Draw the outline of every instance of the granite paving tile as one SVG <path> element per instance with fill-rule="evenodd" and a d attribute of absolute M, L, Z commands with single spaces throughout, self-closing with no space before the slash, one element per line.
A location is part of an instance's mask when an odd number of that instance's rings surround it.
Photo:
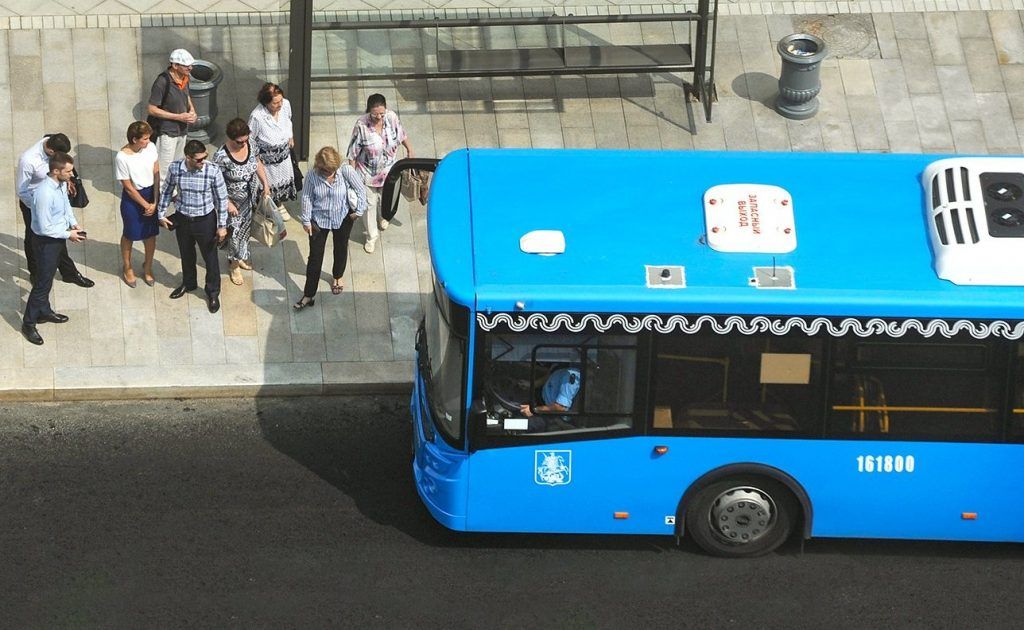
<path fill-rule="evenodd" d="M 977 101 L 987 147 L 992 153 L 1020 152 L 1020 145 L 1016 136 L 1012 113 L 1006 95 L 1002 93 L 983 93 L 977 95 Z"/>
<path fill-rule="evenodd" d="M 791 146 L 793 151 L 823 151 L 825 149 L 819 122 L 813 119 L 799 121 L 793 120 L 785 119 Z"/>
<path fill-rule="evenodd" d="M 948 120 L 978 120 L 979 112 L 968 69 L 964 64 L 957 66 L 943 66 L 936 69 L 940 84 Z"/>
<path fill-rule="evenodd" d="M 890 149 L 894 153 L 918 153 L 922 152 L 922 147 L 916 121 L 912 120 L 905 121 L 901 120 L 886 120 L 884 125 Z"/>
<path fill-rule="evenodd" d="M 940 90 L 932 57 L 930 45 L 927 39 L 914 39 L 900 38 L 898 42 L 908 91 L 912 94 L 936 93 Z"/>
<path fill-rule="evenodd" d="M 877 12 L 872 14 L 872 18 L 876 40 L 880 53 L 882 59 L 900 59 L 900 53 L 891 14 L 887 13 L 879 13 Z"/>
<path fill-rule="evenodd" d="M 1005 90 L 1002 77 L 992 39 L 963 38 L 962 42 L 970 81 L 975 93 L 990 92 L 1000 92 Z"/>
<path fill-rule="evenodd" d="M 885 121 L 913 121 L 914 113 L 902 65 L 899 60 L 891 59 L 877 59 L 870 62 L 872 77 L 879 96 L 878 102 L 882 116 Z"/>
<path fill-rule="evenodd" d="M 985 130 L 980 120 L 952 120 L 950 123 L 952 136 L 957 153 L 968 154 L 988 154 L 988 147 L 985 140 Z"/>
<path fill-rule="evenodd" d="M 933 60 L 936 66 L 965 64 L 963 52 L 958 34 L 955 14 L 951 12 L 937 12 L 935 13 L 925 13 L 923 17 L 931 49 Z"/>
<path fill-rule="evenodd" d="M 928 151 L 937 151 L 941 148 L 953 146 L 953 141 L 941 94 L 917 94 L 912 96 L 919 131 L 923 150 Z"/>
<path fill-rule="evenodd" d="M 1009 64 L 1018 64 L 1024 62 L 1024 31 L 1022 27 L 1020 17 L 1017 11 L 988 11 L 987 15 L 992 33 L 992 38 L 996 51 L 998 63 L 1002 65 Z"/>
<path fill-rule="evenodd" d="M 987 15 L 985 11 L 959 11 L 955 13 L 958 32 L 961 38 L 966 38 L 989 39 L 992 35 Z"/>

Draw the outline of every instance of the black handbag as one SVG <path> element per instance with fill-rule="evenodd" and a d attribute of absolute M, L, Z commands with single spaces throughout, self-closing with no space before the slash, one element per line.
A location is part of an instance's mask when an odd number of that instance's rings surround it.
<path fill-rule="evenodd" d="M 83 182 L 76 169 L 73 169 L 73 173 L 70 181 L 75 186 L 75 194 L 73 195 L 69 192 L 69 201 L 71 206 L 77 208 L 84 208 L 89 204 L 89 199 Z"/>
<path fill-rule="evenodd" d="M 296 191 L 301 191 L 303 184 L 303 175 L 299 167 L 296 155 L 293 149 L 290 149 L 290 157 L 293 168 L 293 178 Z"/>

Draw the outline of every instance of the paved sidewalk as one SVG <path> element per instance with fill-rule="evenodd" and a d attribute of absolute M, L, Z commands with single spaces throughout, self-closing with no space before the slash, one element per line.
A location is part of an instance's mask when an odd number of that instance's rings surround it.
<path fill-rule="evenodd" d="M 141 116 L 141 103 L 169 50 L 181 46 L 222 66 L 226 75 L 219 91 L 219 128 L 237 113 L 246 117 L 263 80 L 283 81 L 287 54 L 286 24 L 214 26 L 0 29 L 0 187 L 12 192 L 16 157 L 46 131 L 63 131 L 71 137 L 93 201 L 79 216 L 91 235 L 87 245 L 70 245 L 73 256 L 98 286 L 88 290 L 57 282 L 54 306 L 71 317 L 69 324 L 39 326 L 47 344 L 36 348 L 23 340 L 18 329 L 28 286 L 21 240 L 23 225 L 12 193 L 0 197 L 0 305 L 6 325 L 0 327 L 0 398 L 43 399 L 303 393 L 361 388 L 407 388 L 412 372 L 413 333 L 430 283 L 423 208 L 404 206 L 373 256 L 363 253 L 360 229 L 354 231 L 345 291 L 340 297 L 321 291 L 314 308 L 295 314 L 290 306 L 300 295 L 307 244 L 296 221 L 284 246 L 271 251 L 254 244 L 254 267 L 240 288 L 224 279 L 223 311 L 211 316 L 199 296 L 173 301 L 168 296 L 181 274 L 173 236 L 163 232 L 158 240 L 157 286 L 130 289 L 119 281 L 119 186 L 113 180 L 112 157 L 129 122 Z M 343 146 L 369 92 L 382 91 L 403 119 L 418 156 L 440 156 L 462 146 L 694 149 L 1020 153 L 1024 124 L 1024 33 L 1017 11 L 917 12 L 833 16 L 755 15 L 723 17 L 719 26 L 714 123 L 704 123 L 699 105 L 684 103 L 681 78 L 670 75 L 419 81 L 314 87 L 311 146 Z M 461 47 L 486 39 L 495 47 L 543 45 L 550 33 L 517 27 L 481 33 L 468 29 L 390 32 L 387 36 L 316 33 L 314 67 L 322 69 L 385 67 L 421 57 L 457 41 Z M 786 121 L 771 110 L 779 64 L 774 43 L 784 35 L 803 30 L 823 32 L 837 54 L 824 63 L 821 113 L 809 122 Z M 616 43 L 685 41 L 685 33 L 657 23 L 578 28 L 555 36 Z"/>

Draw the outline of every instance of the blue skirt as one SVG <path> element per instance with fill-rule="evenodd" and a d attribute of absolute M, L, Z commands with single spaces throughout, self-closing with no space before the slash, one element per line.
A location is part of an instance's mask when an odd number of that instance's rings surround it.
<path fill-rule="evenodd" d="M 141 241 L 158 235 L 159 225 L 156 212 L 150 216 L 144 216 L 142 207 L 133 200 L 127 191 L 123 191 L 121 199 L 120 209 L 123 222 L 123 237 L 131 241 Z M 141 196 L 148 202 L 153 202 L 153 186 L 137 189 Z"/>

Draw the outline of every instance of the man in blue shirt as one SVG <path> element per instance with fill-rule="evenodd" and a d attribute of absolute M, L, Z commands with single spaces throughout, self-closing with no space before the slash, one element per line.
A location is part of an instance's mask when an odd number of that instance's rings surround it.
<path fill-rule="evenodd" d="M 541 391 L 542 405 L 532 407 L 527 404 L 521 405 L 520 410 L 522 414 L 528 418 L 533 417 L 536 412 L 567 412 L 572 406 L 575 398 L 579 391 L 581 383 L 581 374 L 578 367 L 568 367 L 554 370 L 547 379 Z"/>
<path fill-rule="evenodd" d="M 32 245 L 33 236 L 31 228 L 33 195 L 37 187 L 46 179 L 49 172 L 49 159 L 56 153 L 69 153 L 71 146 L 70 140 L 64 133 L 55 133 L 44 137 L 20 156 L 17 169 L 15 186 L 25 226 L 24 247 L 30 278 L 34 281 L 37 270 L 37 266 Z M 87 288 L 94 286 L 95 282 L 84 276 L 67 253 L 66 241 L 58 259 L 58 269 L 63 281 Z M 73 182 L 68 182 L 69 191 L 74 195 Z"/>
<path fill-rule="evenodd" d="M 54 312 L 49 301 L 49 296 L 62 251 L 66 251 L 66 241 L 80 242 L 85 240 L 86 234 L 79 226 L 70 205 L 68 195 L 68 185 L 73 173 L 73 159 L 65 153 L 56 152 L 48 159 L 49 170 L 46 178 L 37 185 L 33 193 L 31 211 L 31 229 L 33 236 L 31 244 L 36 265 L 36 272 L 23 317 L 22 333 L 30 343 L 41 346 L 44 342 L 35 325 L 40 322 L 63 323 L 69 320 L 67 316 Z"/>
<path fill-rule="evenodd" d="M 207 161 L 208 154 L 205 145 L 197 140 L 190 140 L 185 144 L 183 160 L 173 161 L 169 167 L 167 181 L 161 183 L 161 196 L 157 208 L 158 221 L 167 229 L 175 229 L 182 263 L 182 284 L 169 294 L 171 299 L 176 299 L 197 288 L 196 246 L 198 246 L 206 267 L 205 289 L 210 313 L 215 313 L 220 309 L 219 295 L 221 287 L 217 246 L 227 236 L 228 198 L 225 181 L 219 167 Z M 173 224 L 165 215 L 175 189 L 179 190 Z"/>

